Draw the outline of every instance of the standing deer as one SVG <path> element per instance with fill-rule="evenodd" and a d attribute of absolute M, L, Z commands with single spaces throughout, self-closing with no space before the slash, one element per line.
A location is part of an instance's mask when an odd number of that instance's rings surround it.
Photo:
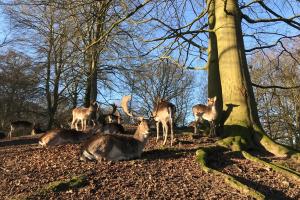
<path fill-rule="evenodd" d="M 77 108 L 73 109 L 72 114 L 73 120 L 72 118 L 71 128 L 73 129 L 75 125 L 75 128 L 78 132 L 78 125 L 79 119 L 81 122 L 81 131 L 86 130 L 87 124 L 88 123 L 89 123 L 91 119 L 93 114 L 98 110 L 98 106 L 97 102 L 92 102 L 88 108 Z"/>
<path fill-rule="evenodd" d="M 93 127 L 94 128 L 87 129 L 85 132 L 72 129 L 62 129 L 64 128 L 55 129 L 47 131 L 41 136 L 39 140 L 39 144 L 44 147 L 49 146 L 61 145 L 66 144 L 73 144 L 80 143 L 84 141 L 86 141 L 94 135 L 99 131 L 97 128 Z"/>
<path fill-rule="evenodd" d="M 174 135 L 173 122 L 176 109 L 175 105 L 169 102 L 164 100 L 158 99 L 153 111 L 152 115 L 155 121 L 156 121 L 157 137 L 156 141 L 160 140 L 159 139 L 159 126 L 160 122 L 162 124 L 164 140 L 163 145 L 165 145 L 167 140 L 169 127 L 170 125 L 171 139 L 171 147 L 173 143 Z"/>
<path fill-rule="evenodd" d="M 35 124 L 28 121 L 14 121 L 10 123 L 10 131 L 8 135 L 10 140 L 12 136 L 12 134 L 13 134 L 17 132 L 21 132 L 22 131 L 23 133 L 27 133 L 27 135 L 30 131 L 32 135 L 33 133 L 32 131 L 35 126 Z M 23 134 L 21 135 L 26 135 L 24 134 Z"/>
<path fill-rule="evenodd" d="M 215 126 L 215 121 L 217 117 L 216 104 L 217 97 L 216 96 L 212 98 L 208 98 L 208 100 L 207 105 L 198 104 L 193 106 L 192 109 L 193 115 L 194 113 L 195 121 L 194 132 L 196 135 L 197 131 L 199 122 L 203 122 L 203 119 L 209 121 L 210 125 L 210 136 L 215 136 L 216 134 Z"/>
<path fill-rule="evenodd" d="M 98 135 L 86 143 L 83 149 L 82 153 L 81 160 L 95 160 L 100 161 L 105 160 L 112 161 L 127 160 L 141 157 L 144 147 L 149 137 L 150 133 L 150 129 L 148 124 L 148 120 L 146 120 L 142 117 L 136 117 L 131 113 L 128 110 L 127 102 L 131 99 L 131 96 L 124 96 L 122 99 L 122 107 L 125 113 L 129 116 L 138 119 L 140 122 L 133 136 L 119 134 L 113 135 L 115 134 L 110 134 Z"/>

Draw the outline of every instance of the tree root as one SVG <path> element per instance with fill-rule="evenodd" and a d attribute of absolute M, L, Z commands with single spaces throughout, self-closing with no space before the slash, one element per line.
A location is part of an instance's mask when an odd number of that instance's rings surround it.
<path fill-rule="evenodd" d="M 217 145 L 225 148 L 230 149 L 233 151 L 240 151 L 246 148 L 247 148 L 247 141 L 240 136 L 231 136 L 217 141 L 216 143 Z"/>
<path fill-rule="evenodd" d="M 225 183 L 226 183 L 231 187 L 236 189 L 242 193 L 243 193 L 252 197 L 256 199 L 265 199 L 265 196 L 259 192 L 238 181 L 233 177 L 211 168 L 207 166 L 206 161 L 207 153 L 204 149 L 200 149 L 196 151 L 196 159 L 197 161 L 200 165 L 203 170 L 207 173 L 213 173 L 220 176 L 224 178 Z"/>
<path fill-rule="evenodd" d="M 254 124 L 251 128 L 240 125 L 224 126 L 224 132 L 227 133 L 227 137 L 216 142 L 220 146 L 230 149 L 233 151 L 240 151 L 244 150 L 246 151 L 250 149 L 256 149 L 260 151 L 263 150 L 267 151 L 271 153 L 277 157 L 285 157 L 290 158 L 296 162 L 300 164 L 300 153 L 293 149 L 277 143 L 270 138 L 260 127 Z M 251 130 L 253 131 L 248 131 Z"/>
<path fill-rule="evenodd" d="M 255 139 L 269 152 L 278 157 L 289 157 L 295 161 L 295 162 L 300 163 L 300 153 L 297 151 L 292 149 L 292 148 L 279 144 L 274 141 L 269 137 L 266 134 L 263 130 L 256 125 L 254 125 L 253 128 L 255 132 Z"/>
<path fill-rule="evenodd" d="M 272 169 L 285 175 L 285 176 L 294 178 L 296 181 L 300 182 L 300 173 L 297 172 L 293 170 L 286 167 L 281 166 L 276 164 L 270 163 L 267 162 L 260 159 L 259 158 L 252 155 L 246 152 L 247 151 L 242 151 L 242 154 L 245 158 L 254 162 L 260 163 Z"/>

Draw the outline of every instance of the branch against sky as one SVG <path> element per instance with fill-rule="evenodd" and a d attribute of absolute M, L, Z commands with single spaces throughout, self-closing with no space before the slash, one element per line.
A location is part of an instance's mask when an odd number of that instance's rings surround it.
<path fill-rule="evenodd" d="M 152 1 L 151 6 L 146 6 L 128 20 L 137 26 L 141 26 L 145 32 L 143 41 L 151 44 L 153 48 L 144 55 L 161 52 L 161 57 L 165 58 L 170 57 L 182 66 L 189 68 L 204 66 L 207 60 L 207 55 L 206 51 L 208 38 L 207 33 L 213 31 L 208 29 L 207 22 L 207 8 L 206 1 L 186 0 L 182 1 Z M 289 52 L 286 41 L 293 40 L 299 37 L 300 21 L 299 1 L 263 1 L 259 0 L 247 1 L 240 0 L 239 5 L 242 10 L 243 23 L 242 21 L 245 45 L 248 53 L 250 55 L 258 51 L 264 51 L 269 48 L 274 47 L 280 47 L 282 52 Z M 207 1 L 209 5 L 212 1 Z"/>

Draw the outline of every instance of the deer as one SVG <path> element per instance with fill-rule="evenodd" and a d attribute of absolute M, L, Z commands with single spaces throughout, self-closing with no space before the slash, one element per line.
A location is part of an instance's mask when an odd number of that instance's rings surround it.
<path fill-rule="evenodd" d="M 107 134 L 109 133 L 114 134 L 120 133 L 124 134 L 125 132 L 124 128 L 121 124 L 121 119 L 120 114 L 117 110 L 117 106 L 115 104 L 111 104 L 111 105 L 113 108 L 112 113 L 110 114 L 104 114 L 100 112 L 99 111 L 99 115 L 97 119 L 97 124 L 101 126 L 102 126 L 102 133 Z"/>
<path fill-rule="evenodd" d="M 118 110 L 117 109 L 117 108 L 116 104 L 111 104 L 111 105 L 113 109 L 112 108 L 112 113 L 106 116 L 105 118 L 108 123 L 114 123 L 121 124 L 121 116 Z"/>
<path fill-rule="evenodd" d="M 156 122 L 156 127 L 157 135 L 156 142 L 158 142 L 160 136 L 159 135 L 159 126 L 160 122 L 162 124 L 164 140 L 163 145 L 165 145 L 167 141 L 169 127 L 170 125 L 171 139 L 171 146 L 173 145 L 174 135 L 174 130 L 173 126 L 174 114 L 175 116 L 176 109 L 175 105 L 169 102 L 158 98 L 154 107 L 152 114 L 152 116 Z"/>
<path fill-rule="evenodd" d="M 218 112 L 217 114 L 216 107 L 216 102 L 217 98 L 216 96 L 212 98 L 208 98 L 208 100 L 207 105 L 199 104 L 195 105 L 192 107 L 192 111 L 194 115 L 195 119 L 194 133 L 196 134 L 197 132 L 199 122 L 203 122 L 203 119 L 208 121 L 210 124 L 210 135 L 211 137 L 216 135 L 215 126 L 215 121 L 217 118 Z"/>
<path fill-rule="evenodd" d="M 87 126 L 87 123 L 91 121 L 92 115 L 96 113 L 96 112 L 99 108 L 98 103 L 94 101 L 95 102 L 91 102 L 90 106 L 88 108 L 84 108 L 78 107 L 80 108 L 74 108 L 72 112 L 72 117 L 73 117 L 71 125 L 71 128 L 74 129 L 74 126 L 77 131 L 78 131 L 78 125 L 79 119 L 81 122 L 81 131 L 82 131 L 86 130 Z M 95 123 L 94 124 L 95 126 Z"/>
<path fill-rule="evenodd" d="M 87 160 L 95 160 L 100 162 L 105 161 L 109 161 L 109 162 L 113 161 L 128 160 L 138 158 L 140 158 L 150 135 L 149 120 L 145 119 L 140 116 L 136 116 L 132 113 L 128 111 L 128 107 L 127 103 L 131 98 L 131 96 L 124 96 L 122 99 L 122 108 L 125 113 L 129 116 L 135 119 L 139 120 L 139 124 L 133 136 L 132 135 L 116 134 L 106 134 L 98 135 L 94 137 L 85 144 L 82 153 L 80 160 L 86 161 Z"/>
<path fill-rule="evenodd" d="M 47 131 L 41 136 L 39 140 L 39 144 L 43 147 L 60 145 L 67 144 L 72 144 L 81 143 L 88 140 L 90 138 L 95 135 L 99 132 L 98 128 L 92 127 L 94 128 L 86 129 L 85 132 L 72 129 L 68 129 L 60 128 L 54 129 Z"/>
<path fill-rule="evenodd" d="M 112 112 L 109 114 L 104 114 L 100 112 L 98 113 L 99 115 L 97 118 L 97 122 L 100 123 L 110 123 L 121 124 L 121 116 L 118 110 L 117 111 L 117 106 L 114 104 L 110 104 L 112 107 Z"/>
<path fill-rule="evenodd" d="M 9 139 L 11 140 L 13 132 L 14 133 L 20 131 L 27 131 L 29 133 L 31 130 L 31 135 L 34 135 L 34 132 L 32 132 L 33 128 L 37 127 L 37 125 L 28 121 L 24 121 L 20 120 L 21 121 L 14 121 L 10 122 L 10 131 L 8 135 Z"/>

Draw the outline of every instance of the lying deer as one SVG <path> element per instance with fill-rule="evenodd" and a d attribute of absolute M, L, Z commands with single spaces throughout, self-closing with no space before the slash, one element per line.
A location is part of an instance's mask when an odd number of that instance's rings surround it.
<path fill-rule="evenodd" d="M 31 134 L 34 134 L 30 131 L 32 131 L 35 126 L 35 124 L 28 121 L 14 121 L 10 123 L 10 131 L 8 135 L 10 140 L 12 136 L 12 134 L 13 134 L 17 132 L 23 131 L 21 132 L 27 133 L 31 132 Z"/>
<path fill-rule="evenodd" d="M 98 129 L 94 127 L 95 128 L 91 128 L 85 132 L 72 129 L 62 129 L 62 128 L 50 130 L 46 132 L 41 136 L 39 140 L 39 144 L 44 147 L 49 146 L 61 145 L 66 144 L 73 144 L 80 143 L 86 141 L 98 132 Z"/>
<path fill-rule="evenodd" d="M 86 130 L 87 126 L 87 123 L 89 123 L 91 119 L 93 114 L 95 114 L 98 109 L 98 105 L 97 102 L 92 102 L 88 108 L 77 108 L 73 109 L 72 114 L 73 117 L 71 125 L 72 130 L 75 126 L 75 128 L 78 132 L 78 125 L 79 119 L 81 122 L 81 131 Z"/>
<path fill-rule="evenodd" d="M 210 136 L 214 136 L 216 135 L 215 126 L 215 121 L 217 117 L 216 104 L 217 97 L 212 97 L 214 98 L 208 98 L 208 101 L 207 105 L 198 104 L 193 106 L 192 109 L 193 115 L 194 113 L 195 121 L 194 132 L 196 135 L 198 128 L 198 126 L 199 122 L 203 122 L 203 119 L 208 121 L 210 124 Z"/>
<path fill-rule="evenodd" d="M 165 145 L 167 140 L 169 127 L 170 125 L 171 139 L 171 145 L 172 147 L 174 137 L 173 122 L 176 109 L 175 105 L 171 103 L 164 100 L 161 100 L 159 99 L 154 107 L 154 109 L 152 115 L 155 121 L 156 121 L 157 137 L 156 141 L 160 140 L 159 139 L 159 126 L 160 122 L 162 124 L 164 139 L 163 145 Z"/>
<path fill-rule="evenodd" d="M 124 135 L 120 134 L 110 134 L 98 135 L 86 143 L 83 149 L 82 153 L 81 160 L 95 160 L 100 161 L 105 160 L 112 161 L 127 160 L 141 157 L 144 147 L 149 137 L 150 133 L 150 129 L 148 124 L 148 120 L 146 120 L 142 117 L 137 117 L 128 111 L 128 107 L 127 103 L 131 98 L 131 96 L 126 96 L 122 98 L 122 107 L 125 113 L 129 116 L 138 119 L 140 122 L 133 136 Z"/>

